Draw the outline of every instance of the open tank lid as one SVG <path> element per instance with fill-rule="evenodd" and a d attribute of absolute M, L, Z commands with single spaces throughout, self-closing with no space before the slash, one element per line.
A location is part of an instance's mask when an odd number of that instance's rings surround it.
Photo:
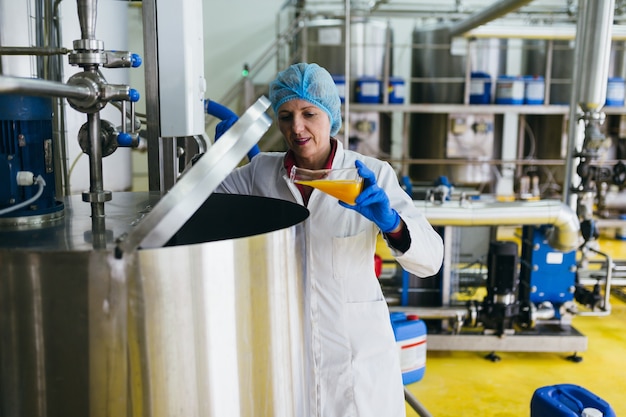
<path fill-rule="evenodd" d="M 272 123 L 271 118 L 265 113 L 271 102 L 263 96 L 258 99 L 220 139 L 212 145 L 202 158 L 188 170 L 170 190 L 135 227 L 119 240 L 117 250 L 123 252 L 132 252 L 139 248 L 155 248 L 164 246 L 193 215 L 221 183 L 240 162 L 268 129 Z"/>

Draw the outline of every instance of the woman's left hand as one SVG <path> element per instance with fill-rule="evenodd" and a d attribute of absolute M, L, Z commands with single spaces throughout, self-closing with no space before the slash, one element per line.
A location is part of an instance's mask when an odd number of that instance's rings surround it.
<path fill-rule="evenodd" d="M 389 199 L 385 191 L 377 185 L 375 174 L 361 161 L 359 159 L 354 163 L 358 170 L 359 175 L 364 179 L 363 189 L 355 201 L 355 205 L 350 205 L 344 202 L 338 201 L 342 206 L 356 211 L 373 222 L 380 228 L 383 233 L 388 233 L 397 229 L 400 223 L 400 217 L 396 210 L 391 208 Z"/>

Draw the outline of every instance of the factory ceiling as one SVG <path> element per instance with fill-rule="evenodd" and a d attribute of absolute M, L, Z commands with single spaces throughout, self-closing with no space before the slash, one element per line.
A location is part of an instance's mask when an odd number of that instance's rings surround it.
<path fill-rule="evenodd" d="M 408 17 L 436 19 L 451 21 L 463 19 L 487 7 L 491 7 L 503 1 L 483 0 L 440 0 L 436 1 L 426 0 L 350 0 L 349 5 L 351 15 L 365 14 L 382 17 Z M 571 23 L 575 22 L 578 6 L 578 0 L 534 0 L 501 18 L 532 23 Z M 288 3 L 310 13 L 333 14 L 343 14 L 347 3 L 340 0 L 295 0 Z M 626 0 L 615 0 L 615 23 L 623 25 L 626 20 Z"/>

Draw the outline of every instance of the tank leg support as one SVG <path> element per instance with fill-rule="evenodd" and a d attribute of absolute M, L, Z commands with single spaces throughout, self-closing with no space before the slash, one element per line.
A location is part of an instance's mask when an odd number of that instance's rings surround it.
<path fill-rule="evenodd" d="M 420 417 L 433 417 L 431 413 L 429 412 L 405 386 L 404 389 L 404 393 L 406 402 L 410 405 L 413 410 L 417 412 Z"/>

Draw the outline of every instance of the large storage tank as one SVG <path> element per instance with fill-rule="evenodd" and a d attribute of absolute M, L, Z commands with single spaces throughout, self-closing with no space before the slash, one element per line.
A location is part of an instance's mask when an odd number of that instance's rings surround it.
<path fill-rule="evenodd" d="M 488 164 L 481 162 L 494 158 L 497 153 L 493 143 L 497 140 L 495 123 L 500 122 L 491 115 L 452 114 L 445 110 L 440 113 L 415 113 L 411 115 L 410 138 L 409 150 L 411 158 L 441 160 L 464 159 L 468 154 L 476 163 L 450 164 L 435 163 L 413 165 L 410 169 L 410 174 L 414 181 L 430 183 L 440 176 L 446 176 L 457 185 L 489 183 L 492 179 L 492 172 Z M 430 29 L 416 29 L 413 33 L 413 50 L 411 70 L 411 103 L 454 104 L 464 104 L 468 52 L 472 53 L 471 71 L 494 72 L 501 71 L 504 64 L 502 43 L 498 40 L 488 39 L 476 40 L 470 52 L 463 44 L 460 51 L 454 43 L 448 27 L 443 26 Z M 460 158 L 459 152 L 451 150 L 456 142 L 463 142 L 463 158 Z M 472 130 L 475 125 L 486 126 L 480 131 Z"/>
<path fill-rule="evenodd" d="M 455 46 L 447 26 L 428 29 L 422 28 L 414 30 L 413 39 L 411 103 L 460 104 L 465 102 L 465 84 L 467 71 L 488 73 L 492 82 L 492 103 L 494 98 L 496 80 L 499 75 L 539 75 L 550 81 L 547 91 L 548 104 L 569 105 L 571 98 L 571 83 L 574 65 L 574 40 L 567 40 L 478 38 L 472 41 L 466 51 Z M 410 173 L 415 181 L 430 182 L 442 175 L 448 176 L 454 183 L 471 185 L 489 183 L 493 180 L 491 169 L 480 161 L 500 158 L 503 119 L 501 114 L 494 114 L 492 152 L 485 152 L 479 157 L 467 154 L 467 164 L 426 164 L 411 166 Z M 525 114 L 520 129 L 523 133 L 520 158 L 533 157 L 539 159 L 563 159 L 566 139 L 566 115 L 552 114 Z M 447 113 L 420 113 L 411 115 L 410 142 L 409 150 L 411 158 L 439 160 L 450 159 L 449 146 L 456 115 Z M 609 77 L 624 77 L 624 41 L 613 41 Z M 555 181 L 561 183 L 564 179 L 559 170 L 549 166 Z M 461 116 L 472 118 L 471 109 Z M 552 70 L 547 74 L 549 61 Z"/>
<path fill-rule="evenodd" d="M 339 83 L 340 92 L 347 100 L 356 101 L 356 84 L 361 77 L 370 77 L 382 81 L 385 76 L 385 69 L 388 64 L 388 76 L 393 76 L 393 40 L 393 32 L 387 22 L 370 18 L 357 18 L 350 21 L 350 65 L 349 84 L 346 89 Z M 299 42 L 302 46 L 302 60 L 309 62 L 314 62 L 324 67 L 336 78 L 346 77 L 346 39 L 345 21 L 341 19 L 316 18 L 306 22 L 304 34 L 300 35 Z M 370 156 L 381 157 L 389 154 L 391 145 L 390 141 L 391 121 L 388 114 L 376 112 L 352 112 L 349 116 L 350 129 L 349 148 Z M 337 136 L 342 141 L 344 136 L 343 128 Z"/>
<path fill-rule="evenodd" d="M 159 200 L 159 196 L 146 193 L 113 193 L 103 228 L 93 228 L 89 205 L 76 196 L 66 199 L 66 216 L 51 227 L 0 232 L 0 416 L 64 417 L 69 416 L 101 417 L 198 416 L 294 416 L 307 414 L 304 351 L 307 319 L 304 313 L 306 282 L 303 259 L 305 247 L 301 222 L 309 215 L 304 207 L 280 200 L 238 195 L 212 195 L 163 248 L 137 250 L 119 257 L 115 239 L 134 227 Z"/>
<path fill-rule="evenodd" d="M 383 77 L 385 58 L 385 49 L 388 41 L 392 42 L 392 31 L 384 21 L 364 18 L 350 21 L 350 76 L 354 79 L 362 76 Z M 302 35 L 303 51 L 303 59 L 308 62 L 314 62 L 324 67 L 333 75 L 345 75 L 346 43 L 345 20 L 318 18 L 306 22 L 306 34 Z M 394 51 L 390 48 L 390 53 Z"/>
<path fill-rule="evenodd" d="M 524 40 L 523 45 L 523 66 L 527 74 L 545 75 L 550 82 L 547 102 L 551 105 L 569 105 L 572 97 L 572 81 L 575 64 L 574 59 L 574 40 L 562 40 Z M 533 157 L 539 159 L 551 159 L 555 160 L 564 159 L 567 139 L 567 114 L 529 114 L 524 116 L 524 139 L 523 148 L 525 153 L 522 157 Z M 611 48 L 608 77 L 626 77 L 624 42 L 620 40 L 614 40 L 611 44 Z M 548 167 L 555 183 L 560 184 L 565 181 L 565 171 L 559 167 Z M 613 134 L 611 126 L 619 126 L 619 115 L 608 115 L 607 120 L 604 124 L 605 134 Z M 549 77 L 547 73 L 549 62 L 551 66 Z M 550 179 L 543 177 L 542 182 Z"/>

